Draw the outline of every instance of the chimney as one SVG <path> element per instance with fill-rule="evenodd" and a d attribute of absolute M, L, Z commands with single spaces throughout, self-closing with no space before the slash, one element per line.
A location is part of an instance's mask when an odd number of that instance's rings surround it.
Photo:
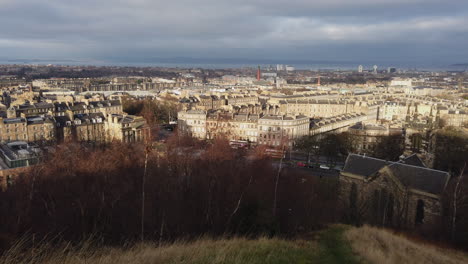
<path fill-rule="evenodd" d="M 261 77 L 261 73 L 260 66 L 258 66 L 257 73 L 257 81 L 260 81 Z"/>

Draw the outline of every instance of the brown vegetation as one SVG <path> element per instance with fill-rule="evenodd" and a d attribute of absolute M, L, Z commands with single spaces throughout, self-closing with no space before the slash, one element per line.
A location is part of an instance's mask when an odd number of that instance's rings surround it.
<path fill-rule="evenodd" d="M 317 179 L 298 172 L 281 172 L 276 215 L 272 211 L 276 171 L 267 158 L 246 159 L 241 150 L 232 150 L 225 139 L 218 139 L 210 144 L 202 143 L 188 137 L 177 136 L 168 140 L 165 149 L 155 149 L 149 154 L 145 191 L 144 238 L 155 241 L 170 241 L 204 235 L 239 234 L 246 235 L 269 234 L 282 234 L 293 235 L 297 232 L 317 228 L 336 219 L 335 205 L 337 189 L 336 180 Z M 5 192 L 0 193 L 0 234 L 8 244 L 26 232 L 31 238 L 31 244 L 46 238 L 58 237 L 67 241 L 80 241 L 92 235 L 98 237 L 108 244 L 120 244 L 138 240 L 140 236 L 142 178 L 145 158 L 144 146 L 115 143 L 97 149 L 75 144 L 61 145 L 51 152 L 43 163 L 17 178 L 14 185 Z"/>
<path fill-rule="evenodd" d="M 192 242 L 179 242 L 162 246 L 152 243 L 141 243 L 128 248 L 100 248 L 88 243 L 84 243 L 77 248 L 72 249 L 65 246 L 57 249 L 49 245 L 42 246 L 34 251 L 23 253 L 13 250 L 0 260 L 0 264 L 23 263 L 68 264 L 94 263 L 101 264 L 136 263 L 230 263 L 234 264 L 257 263 L 300 263 L 314 255 L 315 248 L 309 243 L 302 241 L 288 241 L 277 239 L 260 238 L 255 240 L 248 240 L 244 238 L 223 239 L 215 240 L 205 238 Z"/>
<path fill-rule="evenodd" d="M 392 232 L 368 226 L 364 226 L 359 228 L 352 228 L 345 233 L 346 238 L 351 242 L 353 250 L 370 263 L 389 264 L 399 263 L 426 264 L 438 263 L 453 264 L 460 264 L 468 262 L 468 256 L 462 253 L 451 250 L 439 248 L 431 245 L 416 242 L 409 240 L 402 236 Z"/>

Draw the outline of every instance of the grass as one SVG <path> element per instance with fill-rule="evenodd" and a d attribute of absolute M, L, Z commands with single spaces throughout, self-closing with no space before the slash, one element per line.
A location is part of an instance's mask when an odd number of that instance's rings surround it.
<path fill-rule="evenodd" d="M 468 256 L 464 253 L 453 250 L 440 248 L 420 241 L 416 242 L 408 239 L 400 234 L 396 234 L 389 231 L 368 226 L 364 226 L 359 228 L 350 228 L 345 233 L 345 237 L 351 242 L 353 250 L 361 256 L 367 263 L 391 264 L 395 263 L 400 264 L 406 263 L 419 264 L 437 264 L 441 263 L 448 264 L 457 264 L 468 263 Z"/>
<path fill-rule="evenodd" d="M 143 243 L 127 249 L 113 248 L 96 248 L 87 243 L 70 250 L 68 247 L 55 248 L 45 245 L 28 252 L 21 251 L 20 245 L 6 254 L 0 260 L 0 264 L 21 263 L 69 264 L 88 263 L 110 264 L 129 263 L 179 263 L 177 264 L 188 263 L 200 264 L 204 263 L 223 264 L 258 264 L 269 263 L 273 264 L 288 263 L 310 264 L 317 263 L 331 264 L 336 263 L 358 263 L 349 261 L 354 260 L 351 249 L 343 238 L 344 227 L 333 227 L 315 234 L 315 239 L 308 239 L 286 240 L 278 238 L 261 238 L 253 240 L 240 238 L 213 240 L 204 238 L 193 242 L 180 242 L 160 247 L 150 243 Z"/>
<path fill-rule="evenodd" d="M 130 263 L 155 264 L 161 263 L 178 264 L 190 263 L 199 264 L 209 263 L 216 264 L 254 264 L 267 263 L 276 264 L 285 263 L 314 264 L 340 264 L 371 263 L 386 264 L 395 263 L 399 264 L 410 263 L 445 263 L 449 264 L 468 263 L 468 258 L 461 253 L 411 241 L 401 236 L 385 230 L 365 226 L 358 228 L 341 225 L 335 225 L 321 231 L 310 234 L 305 234 L 303 238 L 294 240 L 286 240 L 278 238 L 262 238 L 251 240 L 243 238 L 221 239 L 216 240 L 204 238 L 193 242 L 179 242 L 159 247 L 151 243 L 142 243 L 127 249 L 94 247 L 88 242 L 79 247 L 53 247 L 44 245 L 31 251 L 20 251 L 21 245 L 8 252 L 0 260 L 0 264 L 21 263 L 70 264 L 87 263 L 110 264 Z"/>
<path fill-rule="evenodd" d="M 221 263 L 225 264 L 246 263 L 258 264 L 263 263 L 316 263 L 311 261 L 314 257 L 315 248 L 312 243 L 300 240 L 288 241 L 275 238 L 270 239 L 264 238 L 253 240 L 240 238 L 215 240 L 201 239 L 194 242 L 180 242 L 160 247 L 150 243 L 144 243 L 125 250 L 117 248 L 102 248 L 96 249 L 85 247 L 68 251 L 64 248 L 56 249 L 45 247 L 28 254 L 9 253 L 0 260 L 0 264 L 15 263 L 46 263 L 55 264 L 62 263 L 67 264 L 90 263 L 108 264 L 131 263 L 196 263 Z"/>
<path fill-rule="evenodd" d="M 347 227 L 343 226 L 335 226 L 319 233 L 319 237 L 318 242 L 320 246 L 319 263 L 324 263 L 328 264 L 337 263 L 343 263 L 354 264 L 360 263 L 358 257 L 354 254 L 352 249 L 348 241 L 344 239 L 344 233 Z"/>

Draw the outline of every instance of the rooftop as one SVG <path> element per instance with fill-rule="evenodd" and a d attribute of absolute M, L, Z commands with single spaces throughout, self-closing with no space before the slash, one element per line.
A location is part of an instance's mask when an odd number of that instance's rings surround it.
<path fill-rule="evenodd" d="M 349 154 L 344 167 L 343 172 L 351 173 L 357 175 L 363 176 L 366 178 L 376 175 L 383 167 L 388 167 L 395 177 L 405 186 L 433 194 L 441 194 L 443 191 L 450 177 L 449 173 L 442 171 L 436 170 L 404 163 L 387 161 L 371 157 L 354 154 Z"/>

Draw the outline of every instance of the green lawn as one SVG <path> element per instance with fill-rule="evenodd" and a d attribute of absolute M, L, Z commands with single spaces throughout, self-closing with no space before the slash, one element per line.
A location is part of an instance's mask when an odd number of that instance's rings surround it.
<path fill-rule="evenodd" d="M 313 263 L 324 263 L 328 264 L 339 263 L 345 263 L 349 264 L 360 263 L 358 259 L 352 250 L 348 242 L 344 239 L 343 234 L 346 228 L 343 226 L 334 226 L 319 233 L 319 237 L 318 242 L 320 252 L 314 260 L 318 261 Z"/>
<path fill-rule="evenodd" d="M 358 259 L 352 250 L 348 242 L 344 239 L 343 234 L 346 229 L 344 226 L 334 226 L 311 235 L 310 239 L 297 240 L 291 241 L 276 239 L 242 240 L 230 240 L 223 242 L 218 241 L 207 247 L 203 254 L 196 256 L 187 256 L 183 258 L 172 259 L 171 263 L 197 263 L 250 264 L 256 264 L 269 263 L 273 264 L 288 263 L 312 264 L 317 263 L 329 264 L 360 263 Z"/>

